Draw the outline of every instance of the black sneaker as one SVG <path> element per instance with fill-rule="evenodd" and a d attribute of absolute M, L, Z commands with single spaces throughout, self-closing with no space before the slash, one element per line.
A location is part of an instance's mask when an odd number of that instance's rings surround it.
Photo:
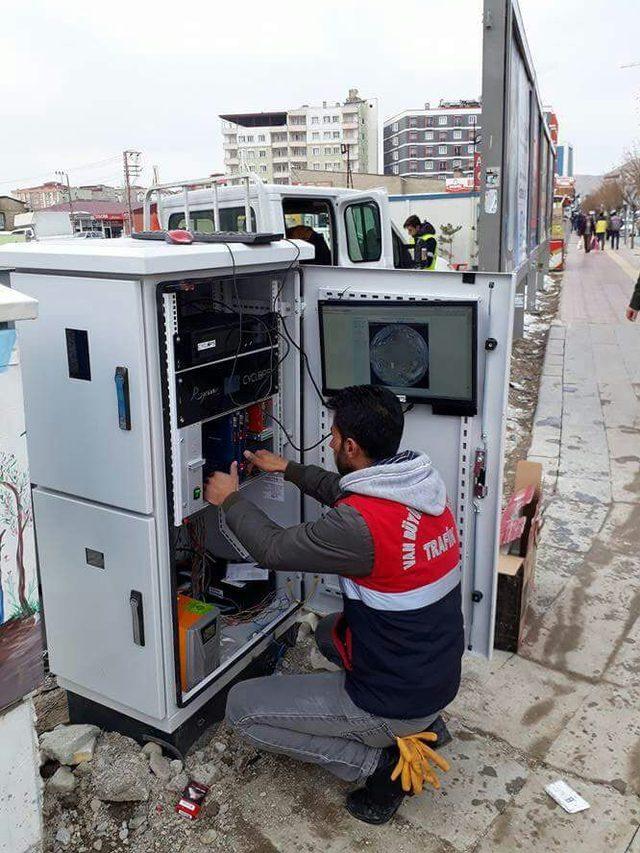
<path fill-rule="evenodd" d="M 453 741 L 453 738 L 441 716 L 438 716 L 426 730 L 436 734 L 438 739 L 434 742 L 428 742 L 427 745 L 434 749 L 439 749 Z"/>
<path fill-rule="evenodd" d="M 400 779 L 392 781 L 391 774 L 399 759 L 399 749 L 395 746 L 383 749 L 376 769 L 372 775 L 367 778 L 365 786 L 350 793 L 346 799 L 346 807 L 352 816 L 364 822 L 375 825 L 385 824 L 395 815 L 405 796 Z"/>

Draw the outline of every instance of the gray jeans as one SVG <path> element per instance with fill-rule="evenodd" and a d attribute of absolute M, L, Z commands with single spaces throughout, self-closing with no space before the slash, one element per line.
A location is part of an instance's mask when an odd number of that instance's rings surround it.
<path fill-rule="evenodd" d="M 229 692 L 226 713 L 227 723 L 242 737 L 259 749 L 293 757 L 301 761 L 321 765 L 344 781 L 361 782 L 375 770 L 383 748 L 392 745 L 396 736 L 402 737 L 425 730 L 439 714 L 422 719 L 406 720 L 381 718 L 368 713 L 355 705 L 346 692 L 344 671 L 314 674 L 282 675 L 251 679 L 238 683 Z M 333 645 L 331 632 L 337 613 L 320 620 L 315 634 L 318 648 L 326 658 L 340 666 L 341 661 Z"/>

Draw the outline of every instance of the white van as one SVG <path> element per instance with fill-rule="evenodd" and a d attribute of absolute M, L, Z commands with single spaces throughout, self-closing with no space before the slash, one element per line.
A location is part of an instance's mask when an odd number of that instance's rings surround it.
<path fill-rule="evenodd" d="M 311 263 L 331 266 L 400 268 L 412 266 L 412 259 L 401 232 L 391 219 L 388 195 L 384 188 L 361 191 L 344 188 L 265 184 L 257 177 L 251 173 L 152 186 L 147 192 L 144 204 L 144 228 L 150 228 L 152 197 L 156 197 L 158 223 L 163 230 L 183 228 L 206 233 L 217 231 L 260 231 L 289 235 L 297 225 L 313 229 L 315 242 L 321 237 L 326 247 Z M 251 220 L 247 230 L 247 220 Z"/>

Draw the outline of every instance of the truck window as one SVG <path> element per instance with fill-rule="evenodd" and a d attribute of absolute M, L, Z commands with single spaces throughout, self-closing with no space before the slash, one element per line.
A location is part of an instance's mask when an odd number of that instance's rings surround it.
<path fill-rule="evenodd" d="M 395 228 L 392 228 L 393 253 L 394 261 L 394 268 L 401 269 L 413 268 L 414 264 L 410 246 L 404 242 L 400 235 L 396 232 Z"/>
<path fill-rule="evenodd" d="M 220 208 L 220 227 L 222 231 L 245 231 L 245 205 L 231 208 Z M 190 217 L 192 230 L 211 234 L 214 230 L 214 224 L 213 209 L 208 210 L 190 210 Z M 177 212 L 170 215 L 168 223 L 169 230 L 185 228 L 185 219 L 184 212 Z M 252 206 L 251 210 L 252 230 L 256 230 L 255 212 Z"/>
<path fill-rule="evenodd" d="M 353 263 L 378 261 L 382 253 L 382 239 L 379 207 L 374 201 L 366 201 L 352 204 L 347 206 L 344 213 L 349 258 Z"/>
<path fill-rule="evenodd" d="M 335 233 L 333 217 L 333 210 L 331 202 L 326 199 L 316 199 L 298 196 L 283 199 L 282 203 L 287 237 L 294 239 L 302 239 L 312 244 L 315 249 L 315 259 L 301 262 L 317 265 L 335 265 L 336 261 Z"/>

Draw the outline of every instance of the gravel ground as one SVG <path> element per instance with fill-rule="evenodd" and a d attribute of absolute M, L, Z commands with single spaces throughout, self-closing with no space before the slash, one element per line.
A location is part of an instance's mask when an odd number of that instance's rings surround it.
<path fill-rule="evenodd" d="M 61 794 L 52 789 L 51 777 L 59 765 L 52 762 L 43 765 L 45 838 L 44 853 L 90 853 L 94 851 L 144 853 L 205 853 L 212 850 L 228 853 L 274 853 L 274 848 L 257 841 L 250 823 L 242 811 L 241 789 L 256 791 L 256 801 L 266 803 L 260 811 L 262 822 L 287 820 L 295 812 L 319 809 L 319 802 L 307 803 L 296 792 L 298 775 L 316 772 L 289 760 L 255 752 L 236 739 L 221 723 L 210 728 L 187 757 L 186 764 L 162 762 L 163 776 L 154 774 L 147 756 L 135 741 L 114 733 L 100 734 L 93 759 L 75 768 L 76 787 L 71 793 Z M 548 330 L 558 308 L 561 280 L 548 277 L 545 291 L 540 296 L 538 313 L 527 316 L 525 338 L 514 343 L 505 460 L 505 496 L 511 492 L 516 462 L 525 457 L 529 445 Z M 134 768 L 146 799 L 135 802 L 107 802 L 98 798 L 110 768 Z M 67 720 L 66 696 L 50 676 L 36 699 L 39 734 Z M 278 666 L 282 672 L 312 671 L 320 666 L 308 625 L 302 626 L 296 647 L 288 651 Z M 188 776 L 211 786 L 200 817 L 192 822 L 176 814 L 175 807 Z M 291 794 L 290 803 L 269 802 L 269 781 L 275 773 Z"/>

